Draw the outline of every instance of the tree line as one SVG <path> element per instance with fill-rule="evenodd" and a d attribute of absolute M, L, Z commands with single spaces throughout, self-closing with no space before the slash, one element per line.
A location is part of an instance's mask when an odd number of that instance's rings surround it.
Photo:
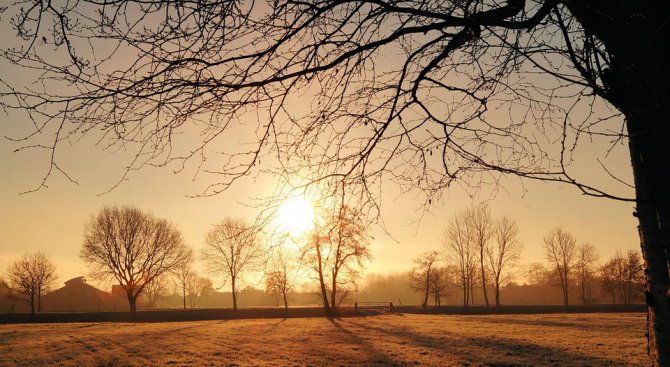
<path fill-rule="evenodd" d="M 575 236 L 560 227 L 551 230 L 543 239 L 543 247 L 549 267 L 536 263 L 524 270 L 519 261 L 524 248 L 519 238 L 519 225 L 506 215 L 495 219 L 485 203 L 457 213 L 450 218 L 440 239 L 441 251 L 429 251 L 414 259 L 414 265 L 409 275 L 409 287 L 421 296 L 421 304 L 425 309 L 431 300 L 435 306 L 440 306 L 448 295 L 459 293 L 464 307 L 475 304 L 475 294 L 481 295 L 486 306 L 501 306 L 501 290 L 524 275 L 528 284 L 540 286 L 550 283 L 560 287 L 564 304 L 569 305 L 570 292 L 576 291 L 581 304 L 595 303 L 597 290 L 613 303 L 631 303 L 638 301 L 644 284 L 643 263 L 639 253 L 631 250 L 625 254 L 618 253 L 604 264 L 598 264 L 599 257 L 594 246 L 588 243 L 578 245 Z M 319 225 L 297 237 L 265 236 L 254 227 L 239 219 L 227 218 L 216 224 L 206 233 L 200 253 L 208 274 L 230 286 L 233 310 L 238 308 L 239 285 L 248 274 L 262 274 L 266 293 L 272 295 L 288 308 L 290 295 L 300 287 L 316 293 L 326 312 L 334 313 L 343 302 L 359 291 L 360 275 L 366 261 L 371 259 L 367 226 L 356 210 L 344 205 L 340 210 L 320 213 L 324 218 Z M 212 280 L 195 270 L 193 264 L 196 258 L 193 249 L 185 244 L 179 230 L 171 223 L 134 207 L 103 207 L 84 227 L 84 240 L 79 256 L 91 267 L 90 275 L 100 281 L 117 283 L 124 291 L 131 312 L 136 312 L 138 297 L 143 296 L 149 307 L 156 307 L 158 299 L 172 292 L 180 293 L 183 308 L 193 307 L 216 288 Z M 10 264 L 6 271 L 9 284 L 17 296 L 29 303 L 32 313 L 42 310 L 41 296 L 52 289 L 56 279 L 56 265 L 42 252 L 25 255 Z"/>
<path fill-rule="evenodd" d="M 501 289 L 521 277 L 523 270 L 519 263 L 524 246 L 520 241 L 518 223 L 509 217 L 494 218 L 487 204 L 481 204 L 455 214 L 449 221 L 441 238 L 441 249 L 426 252 L 414 259 L 414 265 L 410 273 L 410 288 L 421 295 L 421 306 L 426 308 L 431 297 L 435 306 L 440 306 L 447 294 L 457 289 L 462 296 L 462 306 L 467 307 L 475 303 L 475 291 L 481 292 L 485 306 L 501 306 Z M 639 299 L 644 287 L 644 268 L 642 258 L 638 252 L 631 250 L 624 255 L 617 252 L 615 256 L 603 264 L 598 264 L 599 257 L 595 247 L 589 243 L 578 245 L 575 236 L 560 227 L 555 227 L 544 236 L 542 245 L 548 267 L 537 263 L 528 268 L 526 276 L 527 281 L 538 285 L 546 279 L 561 287 L 563 305 L 569 305 L 570 291 L 577 290 L 580 304 L 594 303 L 596 288 L 611 299 L 612 303 L 631 303 Z M 491 290 L 493 294 L 493 302 L 488 298 Z"/>
<path fill-rule="evenodd" d="M 346 205 L 335 211 L 320 213 L 322 218 L 314 229 L 294 238 L 283 235 L 264 237 L 257 227 L 248 224 L 242 219 L 226 218 L 214 226 L 206 233 L 200 255 L 209 274 L 229 285 L 232 295 L 233 310 L 237 310 L 237 300 L 240 282 L 250 273 L 264 274 L 266 292 L 282 296 L 284 306 L 288 309 L 288 295 L 298 285 L 300 276 L 316 280 L 322 305 L 328 314 L 335 313 L 340 304 L 354 291 L 359 274 L 366 261 L 370 260 L 368 227 L 364 223 L 360 212 Z M 184 309 L 189 305 L 193 308 L 200 299 L 215 288 L 213 281 L 198 273 L 193 266 L 196 257 L 192 248 L 185 244 L 180 231 L 170 222 L 129 206 L 102 207 L 85 225 L 80 257 L 89 267 L 91 276 L 98 281 L 118 284 L 125 293 L 131 314 L 136 312 L 138 298 L 143 295 L 152 307 L 161 295 L 175 289 L 181 293 Z M 7 270 L 10 288 L 32 307 L 30 312 L 41 311 L 41 295 L 52 289 L 56 279 L 55 265 L 44 253 L 27 254 L 12 263 Z M 290 241 L 296 248 L 289 252 L 285 243 Z"/>

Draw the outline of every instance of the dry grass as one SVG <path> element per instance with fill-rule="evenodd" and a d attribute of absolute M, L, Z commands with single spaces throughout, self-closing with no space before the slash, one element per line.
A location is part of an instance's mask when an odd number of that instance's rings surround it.
<path fill-rule="evenodd" d="M 614 366 L 645 365 L 644 315 L 638 314 L 568 314 L 480 316 L 413 315 L 405 314 L 330 320 L 322 318 L 268 319 L 139 324 L 127 323 L 92 323 L 0 325 L 0 366 L 237 366 L 246 365 L 284 366 L 417 365 L 450 366 Z"/>

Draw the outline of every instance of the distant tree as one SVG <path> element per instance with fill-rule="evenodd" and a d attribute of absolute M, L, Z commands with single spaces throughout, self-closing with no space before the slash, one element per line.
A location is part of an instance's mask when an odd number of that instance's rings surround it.
<path fill-rule="evenodd" d="M 187 305 L 187 293 L 188 285 L 196 272 L 192 269 L 193 255 L 191 250 L 186 260 L 172 271 L 174 282 L 176 287 L 181 293 L 183 309 L 186 309 Z"/>
<path fill-rule="evenodd" d="M 94 278 L 102 280 L 113 279 L 126 291 L 131 313 L 136 313 L 136 300 L 147 285 L 160 276 L 166 274 L 180 266 L 189 259 L 190 249 L 184 244 L 180 231 L 172 224 L 166 220 L 157 218 L 136 208 L 125 206 L 115 207 L 105 207 L 89 220 L 84 230 L 84 243 L 80 253 L 81 258 L 91 267 L 91 273 Z"/>
<path fill-rule="evenodd" d="M 213 227 L 207 234 L 205 240 L 205 245 L 202 249 L 202 257 L 210 272 L 224 277 L 231 285 L 233 309 L 237 311 L 237 285 L 244 273 L 257 269 L 263 259 L 265 252 L 258 239 L 256 230 L 240 219 L 227 218 Z"/>
<path fill-rule="evenodd" d="M 544 243 L 545 257 L 552 265 L 555 276 L 559 279 L 562 290 L 564 303 L 567 307 L 569 303 L 569 284 L 577 257 L 577 249 L 576 240 L 574 236 L 561 228 L 557 227 L 551 231 L 544 238 Z"/>
<path fill-rule="evenodd" d="M 356 287 L 356 281 L 365 262 L 371 259 L 369 248 L 370 235 L 368 229 L 368 224 L 360 210 L 337 202 L 334 206 L 324 205 L 320 210 L 321 214 L 315 221 L 315 225 L 309 240 L 300 253 L 300 261 L 305 264 L 309 264 L 315 272 L 319 283 L 319 294 L 323 303 L 326 313 L 331 314 L 335 312 L 338 304 L 345 299 L 344 295 L 337 295 L 341 290 L 351 294 L 352 289 Z"/>
<path fill-rule="evenodd" d="M 35 307 L 37 302 L 38 311 L 42 311 L 42 294 L 48 291 L 53 285 L 57 279 L 56 268 L 52 261 L 42 251 L 30 254 L 25 254 L 19 259 L 13 262 L 8 266 L 7 273 L 10 288 L 31 306 L 31 314 L 35 314 Z"/>
<path fill-rule="evenodd" d="M 500 307 L 500 293 L 501 287 L 511 281 L 514 276 L 514 272 L 523 251 L 523 246 L 519 239 L 519 233 L 518 224 L 512 219 L 506 216 L 504 216 L 494 222 L 492 230 L 492 243 L 486 249 L 487 269 L 491 275 L 495 296 L 495 305 Z"/>
<path fill-rule="evenodd" d="M 468 221 L 468 211 L 457 213 L 451 218 L 447 227 L 443 234 L 441 241 L 442 250 L 448 263 L 454 264 L 457 269 L 457 280 L 463 293 L 463 306 L 466 308 L 473 299 L 473 293 L 474 282 L 477 272 L 477 264 L 476 245 L 474 244 L 473 237 Z"/>
<path fill-rule="evenodd" d="M 422 301 L 421 305 L 424 310 L 427 307 L 429 296 L 431 292 L 431 285 L 436 272 L 439 255 L 438 251 L 429 251 L 424 253 L 417 258 L 414 259 L 414 266 L 411 271 L 410 276 L 410 286 L 413 291 L 422 294 Z"/>
<path fill-rule="evenodd" d="M 444 298 L 447 296 L 447 292 L 449 281 L 449 276 L 450 274 L 447 267 L 443 266 L 444 267 L 435 267 L 432 275 L 430 278 L 430 293 L 433 297 L 434 305 L 438 307 L 441 306 L 442 300 Z"/>
<path fill-rule="evenodd" d="M 543 264 L 539 263 L 531 263 L 527 268 L 527 278 L 529 285 L 538 286 L 544 286 L 547 282 L 547 275 L 549 272 Z"/>
<path fill-rule="evenodd" d="M 494 221 L 491 215 L 490 210 L 487 204 L 481 204 L 466 211 L 467 224 L 470 228 L 470 232 L 472 236 L 472 240 L 477 250 L 479 269 L 479 273 L 482 284 L 482 289 L 486 307 L 490 307 L 487 289 L 487 278 L 486 255 L 490 250 L 491 243 L 490 242 L 494 232 Z"/>
<path fill-rule="evenodd" d="M 591 286 L 595 278 L 595 275 L 598 258 L 599 258 L 595 247 L 589 243 L 585 243 L 577 248 L 577 254 L 575 263 L 574 272 L 580 292 L 579 298 L 582 304 L 592 303 L 594 300 L 592 293 Z"/>
<path fill-rule="evenodd" d="M 626 285 L 625 290 L 625 304 L 632 304 L 636 298 L 643 294 L 645 284 L 644 265 L 639 252 L 631 249 L 627 253 L 626 259 L 625 274 L 626 275 L 625 282 Z"/>
<path fill-rule="evenodd" d="M 644 283 L 643 263 L 638 252 L 633 250 L 629 250 L 625 257 L 619 251 L 608 261 L 600 267 L 600 280 L 603 293 L 611 297 L 612 303 L 630 304 L 643 293 Z"/>
<path fill-rule="evenodd" d="M 330 295 L 331 309 L 335 310 L 337 306 L 351 292 L 351 288 L 346 285 L 355 287 L 355 283 L 358 278 L 358 270 L 362 268 L 365 261 L 372 259 L 369 247 L 370 236 L 362 212 L 351 207 L 342 205 L 337 214 L 330 218 L 330 229 L 328 237 L 329 241 L 329 250 L 327 261 L 330 272 Z M 338 292 L 341 288 L 348 294 L 342 294 L 338 300 Z"/>
<path fill-rule="evenodd" d="M 267 293 L 273 294 L 282 298 L 285 309 L 288 309 L 288 295 L 291 291 L 294 285 L 292 277 L 292 268 L 290 259 L 284 250 L 279 246 L 274 252 L 273 257 L 271 260 L 270 271 L 267 272 L 265 276 L 266 290 Z"/>
<path fill-rule="evenodd" d="M 205 277 L 201 276 L 194 272 L 191 273 L 187 282 L 187 292 L 189 303 L 190 308 L 195 308 L 202 298 L 210 294 L 213 290 L 213 284 L 211 280 Z"/>
<path fill-rule="evenodd" d="M 171 293 L 172 289 L 171 283 L 168 278 L 166 273 L 162 275 L 157 277 L 148 283 L 147 283 L 142 292 L 142 294 L 146 299 L 149 308 L 156 308 L 160 298 L 165 296 Z"/>
<path fill-rule="evenodd" d="M 599 275 L 602 292 L 610 297 L 612 303 L 615 304 L 619 302 L 623 302 L 623 288 L 624 280 L 626 277 L 626 261 L 618 250 L 613 257 L 602 265 L 599 270 Z"/>

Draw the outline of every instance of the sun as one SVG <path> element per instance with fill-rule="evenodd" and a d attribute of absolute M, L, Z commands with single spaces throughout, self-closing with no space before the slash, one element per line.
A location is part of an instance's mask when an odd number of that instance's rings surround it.
<path fill-rule="evenodd" d="M 294 196 L 284 201 L 280 206 L 278 210 L 280 225 L 284 231 L 288 232 L 292 236 L 299 236 L 313 229 L 314 211 L 310 203 L 300 196 Z"/>

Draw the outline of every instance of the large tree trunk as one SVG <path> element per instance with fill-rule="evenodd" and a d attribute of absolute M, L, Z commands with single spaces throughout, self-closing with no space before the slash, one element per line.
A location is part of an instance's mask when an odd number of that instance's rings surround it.
<path fill-rule="evenodd" d="M 646 281 L 645 297 L 648 308 L 648 339 L 651 364 L 655 366 L 670 366 L 670 309 L 668 264 L 670 257 L 670 76 L 670 45 L 668 41 L 670 30 L 666 23 L 670 6 L 667 1 L 638 1 L 614 2 L 607 0 L 591 0 L 587 1 L 568 1 L 568 8 L 588 32 L 598 38 L 606 47 L 611 59 L 609 68 L 601 75 L 607 92 L 603 96 L 625 114 L 635 187 L 636 209 L 635 214 L 639 222 L 638 230 L 646 269 Z"/>
<path fill-rule="evenodd" d="M 132 290 L 128 290 L 127 293 L 127 295 L 129 303 L 129 309 L 131 314 L 135 314 L 137 309 L 136 308 L 136 301 L 137 297 L 133 295 L 133 291 Z"/>
<path fill-rule="evenodd" d="M 322 258 L 320 248 L 320 244 L 319 239 L 317 234 L 315 241 L 315 249 L 317 257 L 317 268 L 320 285 L 321 294 L 325 312 L 328 316 L 332 316 L 332 311 L 329 304 L 328 299 L 328 295 L 325 282 L 323 275 L 323 269 Z M 315 231 L 316 234 L 319 231 Z"/>
<path fill-rule="evenodd" d="M 334 311 L 336 310 L 336 306 L 337 284 L 337 280 L 338 272 L 334 271 L 332 275 L 331 290 L 330 300 L 331 306 L 331 310 Z"/>
<path fill-rule="evenodd" d="M 634 121 L 629 120 L 628 125 L 631 136 L 629 140 L 636 190 L 636 215 L 639 221 L 638 229 L 640 237 L 642 251 L 646 267 L 646 283 L 645 296 L 648 307 L 648 332 L 649 354 L 654 364 L 660 366 L 670 365 L 670 301 L 668 293 L 670 286 L 668 267 L 668 238 L 670 231 L 668 220 L 668 212 L 670 208 L 667 191 L 668 186 L 661 188 L 661 184 L 670 185 L 670 180 L 661 171 L 668 169 L 668 160 L 652 151 L 659 149 L 660 142 L 653 144 L 656 138 L 651 136 L 651 129 L 640 130 Z M 666 124 L 669 116 L 665 115 Z M 650 145 L 658 145 L 651 149 Z"/>
<path fill-rule="evenodd" d="M 232 276 L 234 277 L 231 277 L 231 284 L 232 296 L 233 310 L 237 310 L 237 303 L 236 284 L 236 277 Z"/>
<path fill-rule="evenodd" d="M 186 288 L 185 283 L 182 288 L 183 302 L 183 308 L 185 311 L 186 307 Z"/>
<path fill-rule="evenodd" d="M 569 305 L 568 294 L 567 273 L 564 278 L 564 279 L 561 280 L 562 282 L 563 297 L 564 301 L 564 306 L 568 306 Z"/>
<path fill-rule="evenodd" d="M 424 295 L 422 303 L 422 309 L 426 310 L 428 301 L 430 286 L 430 270 L 426 272 L 425 284 Z"/>

